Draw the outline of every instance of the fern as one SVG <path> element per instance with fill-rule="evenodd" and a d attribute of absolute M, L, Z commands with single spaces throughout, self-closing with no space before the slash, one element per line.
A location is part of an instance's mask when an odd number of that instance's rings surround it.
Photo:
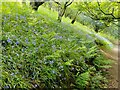
<path fill-rule="evenodd" d="M 78 88 L 84 88 L 89 84 L 90 76 L 89 72 L 88 71 L 79 75 L 77 75 L 76 82 L 76 83 L 78 86 Z"/>

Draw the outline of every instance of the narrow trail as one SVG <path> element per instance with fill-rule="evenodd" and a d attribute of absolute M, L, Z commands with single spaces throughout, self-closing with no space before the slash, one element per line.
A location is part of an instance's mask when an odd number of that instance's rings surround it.
<path fill-rule="evenodd" d="M 110 54 L 112 55 L 110 56 L 115 55 L 115 50 L 117 52 L 117 56 L 116 54 L 117 59 L 112 59 L 113 61 L 112 67 L 108 69 L 108 71 L 110 75 L 111 76 L 108 76 L 109 81 L 108 88 L 118 88 L 119 90 L 118 85 L 119 82 L 118 77 L 118 71 L 119 73 L 118 69 L 119 71 L 118 66 L 120 63 L 119 61 L 118 63 L 119 57 L 118 59 L 118 54 L 120 51 L 118 47 L 118 44 L 113 50 L 113 54 Z"/>
<path fill-rule="evenodd" d="M 111 75 L 107 78 L 110 80 L 108 86 L 108 88 L 118 88 L 118 61 L 115 61 L 112 65 L 112 67 L 108 70 L 110 74 Z"/>

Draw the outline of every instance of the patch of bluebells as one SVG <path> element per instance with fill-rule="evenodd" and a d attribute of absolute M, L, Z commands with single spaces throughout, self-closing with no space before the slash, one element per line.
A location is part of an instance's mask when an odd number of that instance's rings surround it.
<path fill-rule="evenodd" d="M 59 40 L 63 39 L 63 36 L 56 35 L 55 38 L 57 39 L 61 39 Z"/>
<path fill-rule="evenodd" d="M 20 14 L 20 19 L 26 20 L 26 17 L 21 15 Z"/>

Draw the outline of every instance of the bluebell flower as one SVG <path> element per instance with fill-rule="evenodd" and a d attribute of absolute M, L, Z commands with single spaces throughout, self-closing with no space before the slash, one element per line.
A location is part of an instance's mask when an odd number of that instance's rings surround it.
<path fill-rule="evenodd" d="M 55 61 L 50 61 L 51 66 L 54 62 Z"/>
<path fill-rule="evenodd" d="M 55 45 L 52 45 L 52 48 L 55 49 Z"/>
<path fill-rule="evenodd" d="M 57 35 L 54 37 L 57 39 L 62 39 L 64 37 Z"/>
<path fill-rule="evenodd" d="M 63 78 L 63 80 L 66 80 L 66 78 Z"/>
<path fill-rule="evenodd" d="M 22 49 L 21 49 L 23 53 L 24 51 L 23 47 Z"/>
<path fill-rule="evenodd" d="M 17 56 L 20 56 L 18 55 L 20 54 L 16 53 Z"/>
<path fill-rule="evenodd" d="M 59 69 L 63 69 L 63 66 L 60 66 Z"/>
<path fill-rule="evenodd" d="M 26 19 L 26 17 L 24 16 L 20 16 L 21 19 Z"/>
<path fill-rule="evenodd" d="M 11 41 L 8 37 L 7 42 L 10 43 L 11 43 Z"/>
<path fill-rule="evenodd" d="M 25 42 L 28 43 L 28 38 L 27 39 L 26 37 Z"/>
<path fill-rule="evenodd" d="M 6 89 L 10 88 L 10 86 L 8 85 L 3 87 Z"/>
<path fill-rule="evenodd" d="M 39 86 L 37 85 L 36 83 L 34 86 L 35 88 Z"/>
<path fill-rule="evenodd" d="M 59 74 L 60 77 L 63 75 Z"/>
<path fill-rule="evenodd" d="M 9 75 L 13 76 L 16 74 L 12 73 Z"/>
<path fill-rule="evenodd" d="M 64 37 L 60 36 L 59 35 L 59 39 L 62 39 Z"/>
<path fill-rule="evenodd" d="M 16 44 L 17 45 L 20 43 L 17 41 Z"/>
<path fill-rule="evenodd" d="M 53 69 L 52 72 L 54 75 L 56 73 Z"/>
<path fill-rule="evenodd" d="M 36 52 L 38 52 L 38 48 L 36 48 Z"/>
<path fill-rule="evenodd" d="M 44 46 L 44 44 L 41 44 L 41 46 Z"/>
<path fill-rule="evenodd" d="M 72 71 L 73 70 L 76 68 L 72 67 Z"/>

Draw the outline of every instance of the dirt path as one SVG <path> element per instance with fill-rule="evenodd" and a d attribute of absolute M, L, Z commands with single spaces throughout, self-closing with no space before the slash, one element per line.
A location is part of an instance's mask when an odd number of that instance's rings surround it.
<path fill-rule="evenodd" d="M 113 59 L 114 63 L 113 63 L 111 68 L 108 70 L 110 72 L 109 81 L 110 79 L 109 83 L 108 88 L 118 88 L 119 86 L 118 82 L 119 84 L 120 82 L 119 81 L 118 74 L 120 73 L 118 73 L 120 69 L 118 69 L 118 67 L 120 64 L 119 60 L 120 60 L 119 56 L 120 50 L 119 48 L 120 46 L 116 46 L 118 47 L 115 47 L 114 51 L 112 52 L 117 51 L 117 57 L 119 58 L 115 59 L 117 60 Z M 114 55 L 113 53 L 112 55 Z M 120 88 L 118 89 L 120 90 Z"/>
<path fill-rule="evenodd" d="M 108 79 L 110 80 L 108 86 L 108 88 L 118 88 L 118 60 L 115 60 L 117 61 L 113 61 L 115 62 L 113 63 L 111 68 L 108 70 L 110 73 L 110 75 Z"/>

